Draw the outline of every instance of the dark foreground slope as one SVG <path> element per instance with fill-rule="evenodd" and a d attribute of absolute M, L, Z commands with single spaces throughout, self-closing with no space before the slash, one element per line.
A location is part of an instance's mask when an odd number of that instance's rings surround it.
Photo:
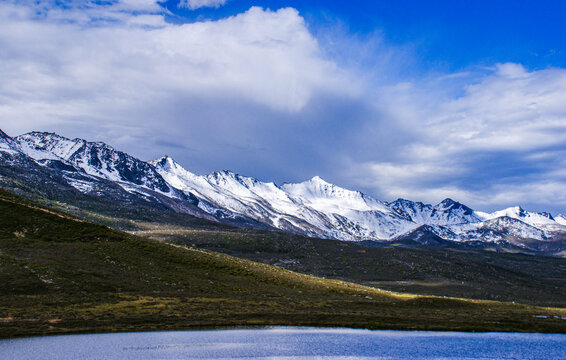
<path fill-rule="evenodd" d="M 428 246 L 414 247 L 392 246 L 365 246 L 350 242 L 311 238 L 280 232 L 245 229 L 229 231 L 190 229 L 159 224 L 145 224 L 148 229 L 137 234 L 175 244 L 220 252 L 251 260 L 279 266 L 290 270 L 322 277 L 337 279 L 394 291 L 422 294 L 527 303 L 534 305 L 566 307 L 566 259 L 562 258 L 491 252 L 483 249 L 456 248 Z"/>
<path fill-rule="evenodd" d="M 129 230 L 149 229 L 138 234 L 180 245 L 215 251 L 242 258 L 278 266 L 301 273 L 348 281 L 389 290 L 422 294 L 527 303 L 533 305 L 566 307 L 566 258 L 534 256 L 518 253 L 509 253 L 509 249 L 497 248 L 445 246 L 409 245 L 401 243 L 380 243 L 378 247 L 334 240 L 310 238 L 294 234 L 263 230 L 241 228 L 197 218 L 191 215 L 158 210 L 147 206 L 106 203 L 92 203 L 85 200 L 86 208 L 68 205 L 64 202 L 51 201 L 40 195 L 32 197 L 48 206 L 57 208 L 85 220 L 101 223 L 114 228 Z M 28 196 L 32 194 L 29 190 L 19 189 Z M 377 245 L 374 241 L 367 245 Z"/>
<path fill-rule="evenodd" d="M 394 294 L 354 284 L 302 275 L 274 267 L 207 251 L 181 248 L 134 236 L 52 212 L 3 193 L 0 202 L 0 337 L 79 332 L 280 325 L 336 326 L 399 329 L 566 332 L 566 310 L 505 303 L 415 296 Z"/>

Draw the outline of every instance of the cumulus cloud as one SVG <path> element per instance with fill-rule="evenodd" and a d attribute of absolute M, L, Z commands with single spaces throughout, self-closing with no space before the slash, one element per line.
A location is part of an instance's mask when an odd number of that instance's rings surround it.
<path fill-rule="evenodd" d="M 93 96 L 106 96 L 110 94 L 118 101 L 135 101 L 144 96 L 151 97 L 176 93 L 172 96 L 208 95 L 213 96 L 234 95 L 280 109 L 295 111 L 303 108 L 317 88 L 334 89 L 342 80 L 333 63 L 320 57 L 316 41 L 309 33 L 303 20 L 294 9 L 282 9 L 274 12 L 255 7 L 245 13 L 222 20 L 179 25 L 164 25 L 156 29 L 130 28 L 121 23 L 116 26 L 94 27 L 81 27 L 76 24 L 14 20 L 9 16 L 3 16 L 1 28 L 4 34 L 14 34 L 1 39 L 4 50 L 2 62 L 7 79 L 3 83 L 3 95 L 33 89 L 32 100 L 41 101 L 42 89 L 54 95 L 77 92 L 75 90 L 90 91 Z M 136 22 L 137 16 L 132 16 L 127 23 Z M 69 98 L 62 97 L 58 100 L 68 103 Z M 59 106 L 50 100 L 45 105 Z M 20 99 L 15 93 L 10 99 Z M 6 8 L 1 12 L 6 15 Z"/>
<path fill-rule="evenodd" d="M 193 10 L 204 7 L 213 7 L 217 8 L 225 4 L 227 0 L 182 0 L 178 3 L 180 7 L 185 7 L 190 9 Z"/>
<path fill-rule="evenodd" d="M 249 102 L 283 111 L 296 112 L 304 107 L 315 92 L 322 91 L 346 93 L 352 88 L 345 80 L 333 63 L 321 57 L 316 41 L 307 30 L 304 20 L 295 10 L 290 8 L 271 11 L 255 7 L 242 14 L 217 21 L 200 22 L 181 25 L 164 24 L 156 28 L 127 26 L 140 18 L 140 14 L 126 15 L 128 20 L 102 26 L 83 26 L 84 20 L 60 22 L 61 15 L 50 14 L 69 11 L 59 9 L 49 10 L 47 19 L 36 20 L 34 8 L 4 5 L 0 10 L 0 30 L 5 35 L 0 40 L 0 44 L 4 50 L 0 56 L 3 78 L 0 88 L 3 99 L 0 112 L 3 119 L 11 119 L 19 128 L 30 127 L 30 122 L 37 124 L 59 123 L 79 118 L 98 118 L 102 125 L 116 122 L 127 123 L 140 107 L 161 108 L 163 103 L 182 103 L 185 99 L 210 98 Z M 67 16 L 74 17 L 72 8 Z M 109 9 L 96 9 L 108 13 Z M 149 124 L 155 120 L 145 119 Z M 12 16 L 17 11 L 20 17 Z"/>
<path fill-rule="evenodd" d="M 151 27 L 134 25 L 141 16 L 159 16 L 150 11 L 116 11 L 120 3 L 88 7 L 88 11 L 80 11 L 74 6 L 62 8 L 2 3 L 0 9 L 0 71 L 0 127 L 11 135 L 33 130 L 57 131 L 65 135 L 104 141 L 148 160 L 167 152 L 193 170 L 199 172 L 228 168 L 268 179 L 280 174 L 299 180 L 317 159 L 312 153 L 312 137 L 334 117 L 337 107 L 345 108 L 349 99 L 355 99 L 361 91 L 360 86 L 332 61 L 323 55 L 316 40 L 308 30 L 305 21 L 295 9 L 285 8 L 274 11 L 253 7 L 243 13 L 216 21 L 206 21 L 183 24 L 162 24 Z M 307 161 L 294 161 L 294 155 Z"/>

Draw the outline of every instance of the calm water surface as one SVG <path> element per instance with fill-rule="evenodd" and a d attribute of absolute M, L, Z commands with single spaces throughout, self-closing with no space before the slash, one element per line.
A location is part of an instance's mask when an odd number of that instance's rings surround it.
<path fill-rule="evenodd" d="M 288 328 L 270 328 L 272 329 L 240 330 L 179 331 L 75 335 L 40 337 L 0 341 L 0 359 L 48 359 L 73 360 L 78 359 L 99 360 L 114 359 L 118 360 L 165 359 L 368 359 L 551 359 L 566 359 L 566 335 L 554 334 L 419 332 L 354 330 L 348 329 Z"/>

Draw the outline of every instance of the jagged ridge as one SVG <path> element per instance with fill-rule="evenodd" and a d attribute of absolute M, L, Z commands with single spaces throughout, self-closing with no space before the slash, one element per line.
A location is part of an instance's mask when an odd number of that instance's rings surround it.
<path fill-rule="evenodd" d="M 516 207 L 490 213 L 479 212 L 449 198 L 435 205 L 401 199 L 386 203 L 360 192 L 345 189 L 327 182 L 317 176 L 302 183 L 277 185 L 272 182 L 264 182 L 225 170 L 205 175 L 196 175 L 185 169 L 168 156 L 149 162 L 142 161 L 100 142 L 90 142 L 80 139 L 69 139 L 53 133 L 33 132 L 12 138 L 0 131 L 0 153 L 4 166 L 28 166 L 32 163 L 55 172 L 67 181 L 67 185 L 81 192 L 104 196 L 105 188 L 100 182 L 116 184 L 127 192 L 143 198 L 148 202 L 164 203 L 164 198 L 176 199 L 176 205 L 168 204 L 177 211 L 186 211 L 179 203 L 192 204 L 198 207 L 187 212 L 200 216 L 241 225 L 277 229 L 313 236 L 347 240 L 395 240 L 421 236 L 426 232 L 427 237 L 453 241 L 510 242 L 518 246 L 533 247 L 533 242 L 548 242 L 556 238 L 564 238 L 566 233 L 566 218 L 560 214 L 555 217 L 548 213 L 534 213 Z"/>

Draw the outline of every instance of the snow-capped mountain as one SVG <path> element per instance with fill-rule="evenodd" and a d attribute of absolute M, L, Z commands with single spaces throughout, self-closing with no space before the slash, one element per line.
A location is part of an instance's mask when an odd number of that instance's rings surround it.
<path fill-rule="evenodd" d="M 491 213 L 476 211 L 452 199 L 446 199 L 435 205 L 401 199 L 386 203 L 360 192 L 345 189 L 327 182 L 317 176 L 300 183 L 279 185 L 226 171 L 213 172 L 207 175 L 197 175 L 187 170 L 167 156 L 149 162 L 145 162 L 100 142 L 90 142 L 80 139 L 70 139 L 51 133 L 33 132 L 12 138 L 0 131 L 0 184 L 11 177 L 18 181 L 26 181 L 26 176 L 45 188 L 47 183 L 62 189 L 70 188 L 83 194 L 111 199 L 118 202 L 136 203 L 140 201 L 176 212 L 187 213 L 212 220 L 238 225 L 280 230 L 312 236 L 354 241 L 363 240 L 382 240 L 431 244 L 442 244 L 446 242 L 473 243 L 504 243 L 535 250 L 542 243 L 547 250 L 552 242 L 561 243 L 566 239 L 566 216 L 526 211 L 518 206 Z"/>
<path fill-rule="evenodd" d="M 311 179 L 297 184 L 282 184 L 281 189 L 291 196 L 301 201 L 304 205 L 317 211 L 331 216 L 333 227 L 342 234 L 342 238 L 350 240 L 355 239 L 384 239 L 389 238 L 400 231 L 405 231 L 415 227 L 415 224 L 400 216 L 384 203 L 360 192 L 348 190 L 329 183 L 316 176 Z"/>
<path fill-rule="evenodd" d="M 0 151 L 7 152 L 11 153 L 19 151 L 19 145 L 10 137 L 1 130 L 0 131 Z"/>
<path fill-rule="evenodd" d="M 446 239 L 465 241 L 475 240 L 490 241 L 498 241 L 512 237 L 545 241 L 552 239 L 552 232 L 566 232 L 566 219 L 560 214 L 558 220 L 548 213 L 539 213 L 527 211 L 518 206 L 509 208 L 491 213 L 476 211 L 451 199 L 446 199 L 435 206 L 401 199 L 387 204 L 403 215 L 418 224 L 432 226 L 436 234 Z"/>
<path fill-rule="evenodd" d="M 554 217 L 554 221 L 561 225 L 562 225 L 566 226 L 566 217 L 564 215 L 560 214 L 559 214 L 558 215 Z"/>
<path fill-rule="evenodd" d="M 423 204 L 422 202 L 415 202 L 403 199 L 398 199 L 387 204 L 401 215 L 418 224 L 450 225 L 457 224 L 480 222 L 483 218 L 471 209 L 464 205 L 451 199 L 446 199 L 436 205 Z"/>
<path fill-rule="evenodd" d="M 538 228 L 551 231 L 558 230 L 563 230 L 563 226 L 565 225 L 556 220 L 550 213 L 544 212 L 540 213 L 527 211 L 518 206 L 516 206 L 491 213 L 482 213 L 478 212 L 478 214 L 486 220 L 489 219 L 494 219 L 503 217 L 507 217 L 519 220 L 532 226 Z"/>
<path fill-rule="evenodd" d="M 299 207 L 273 183 L 264 183 L 249 177 L 244 177 L 229 171 L 214 172 L 208 175 L 196 175 L 184 169 L 172 159 L 166 156 L 150 162 L 163 177 L 173 186 L 186 192 L 190 192 L 199 198 L 199 208 L 219 218 L 227 218 L 246 217 L 263 223 L 273 228 L 312 235 L 316 235 L 320 230 L 308 222 L 292 216 L 285 216 L 286 212 L 280 210 L 289 207 L 300 212 Z"/>
<path fill-rule="evenodd" d="M 345 189 L 329 183 L 319 177 L 315 177 L 302 183 L 278 185 L 259 181 L 250 177 L 241 176 L 229 171 L 214 172 L 209 175 L 196 175 L 186 170 L 168 156 L 151 162 L 168 182 L 179 189 L 191 192 L 201 199 L 199 206 L 209 213 L 226 212 L 244 215 L 278 229 L 312 235 L 345 240 L 404 240 L 427 239 L 426 244 L 439 242 L 435 238 L 461 242 L 503 242 L 525 247 L 533 241 L 545 242 L 552 241 L 555 232 L 566 233 L 566 226 L 555 220 L 550 214 L 529 212 L 517 207 L 491 213 L 479 212 L 451 199 L 446 199 L 436 205 L 432 205 L 400 199 L 387 204 L 362 193 Z"/>
<path fill-rule="evenodd" d="M 118 151 L 101 142 L 90 142 L 80 139 L 69 139 L 52 133 L 38 132 L 32 132 L 13 138 L 20 146 L 20 151 L 38 161 L 53 160 L 64 161 L 83 171 L 87 174 L 123 184 L 127 187 L 131 184 L 175 197 L 182 197 L 182 193 L 171 186 L 156 172 L 154 167 L 123 152 Z"/>
<path fill-rule="evenodd" d="M 328 183 L 317 177 L 298 184 L 286 184 L 279 186 L 271 182 L 262 182 L 250 177 L 241 176 L 229 171 L 214 172 L 208 175 L 199 176 L 187 171 L 168 156 L 151 162 L 168 182 L 178 188 L 192 193 L 201 199 L 198 207 L 210 213 L 216 213 L 228 210 L 230 215 L 241 214 L 278 229 L 312 235 L 347 240 L 389 238 L 401 229 L 407 230 L 415 225 L 401 217 L 385 204 L 361 193 L 344 189 Z"/>
<path fill-rule="evenodd" d="M 197 208 L 198 199 L 191 194 L 178 190 L 167 183 L 157 172 L 153 166 L 122 152 L 116 150 L 103 143 L 93 143 L 78 139 L 68 139 L 55 134 L 35 132 L 12 138 L 0 131 L 0 185 L 9 188 L 24 186 L 34 191 L 38 190 L 52 200 L 78 202 L 83 204 L 96 198 L 108 200 L 115 204 L 118 208 L 122 205 L 142 205 L 186 213 L 213 219 L 213 217 Z"/>

